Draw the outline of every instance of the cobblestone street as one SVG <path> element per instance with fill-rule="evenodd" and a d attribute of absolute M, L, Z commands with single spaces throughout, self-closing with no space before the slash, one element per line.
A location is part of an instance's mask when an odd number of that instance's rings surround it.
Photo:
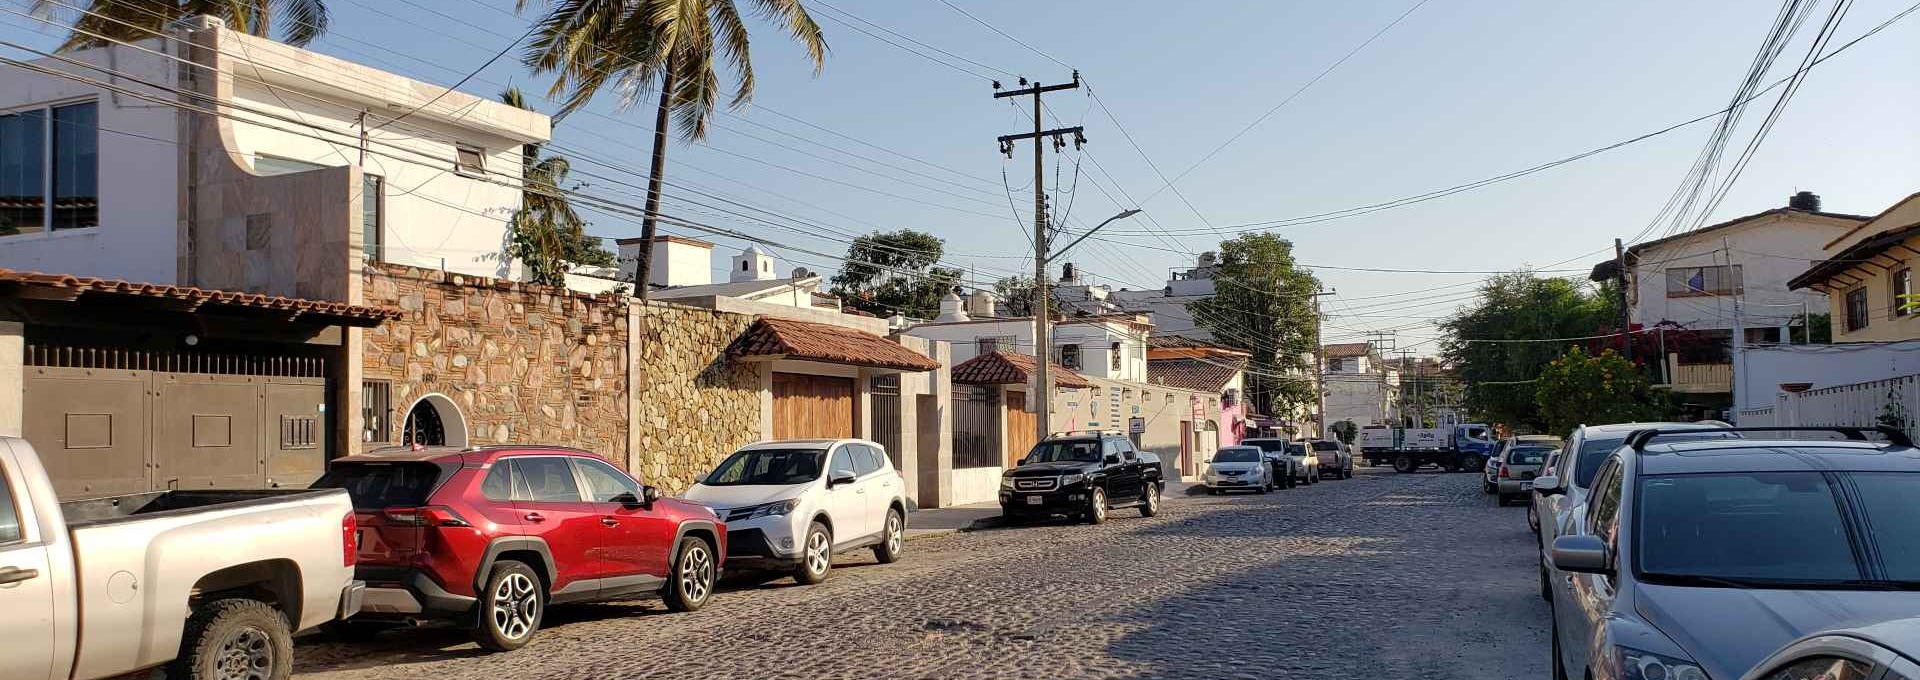
<path fill-rule="evenodd" d="M 669 614 L 655 602 L 556 608 L 536 642 L 512 654 L 482 654 L 455 630 L 425 628 L 389 633 L 367 644 L 335 644 L 304 637 L 296 652 L 298 677 L 333 680 L 388 678 L 903 678 L 1230 677 L 1491 679 L 1548 677 L 1547 606 L 1537 598 L 1533 551 L 1522 507 L 1501 508 L 1480 492 L 1478 475 L 1425 472 L 1409 475 L 1363 468 L 1356 478 L 1259 496 L 1181 495 L 1152 520 L 1125 509 L 1101 526 L 1056 524 L 984 530 L 915 540 L 900 564 L 876 566 L 867 550 L 843 556 L 828 582 L 815 587 L 739 581 L 695 614 Z"/>

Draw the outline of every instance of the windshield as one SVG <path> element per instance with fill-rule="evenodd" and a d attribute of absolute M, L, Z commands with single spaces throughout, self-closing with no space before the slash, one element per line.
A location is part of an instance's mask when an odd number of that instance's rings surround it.
<path fill-rule="evenodd" d="M 1283 452 L 1288 450 L 1287 442 L 1283 440 L 1272 439 L 1258 440 L 1249 439 L 1242 442 L 1245 446 L 1256 447 L 1265 452 Z"/>
<path fill-rule="evenodd" d="M 1552 449 L 1543 447 L 1515 447 L 1508 452 L 1506 464 L 1513 465 L 1542 465 Z"/>
<path fill-rule="evenodd" d="M 1024 463 L 1071 462 L 1098 462 L 1102 460 L 1099 440 L 1064 440 L 1043 442 L 1036 445 L 1027 456 Z"/>
<path fill-rule="evenodd" d="M 1286 450 L 1289 455 L 1296 456 L 1304 456 L 1308 453 L 1307 448 L 1303 443 L 1287 443 Z"/>
<path fill-rule="evenodd" d="M 1315 451 L 1338 451 L 1339 447 L 1337 443 L 1329 441 L 1317 441 L 1312 444 Z"/>
<path fill-rule="evenodd" d="M 1835 492 L 1821 472 L 1766 472 L 1645 476 L 1640 480 L 1637 495 L 1635 559 L 1642 576 L 1651 580 L 1699 578 L 1720 579 L 1756 586 L 1771 582 L 1793 584 L 1848 581 L 1862 578 Z M 1903 484 L 1902 494 L 1920 494 L 1920 475 L 1899 475 L 1914 481 Z M 1881 517 L 1886 524 L 1905 523 L 1910 517 Z"/>
<path fill-rule="evenodd" d="M 821 474 L 826 454 L 825 449 L 760 449 L 739 451 L 724 460 L 702 483 L 709 486 L 750 485 L 784 485 L 804 483 L 818 479 Z"/>
<path fill-rule="evenodd" d="M 1262 461 L 1264 455 L 1256 448 L 1226 448 L 1218 451 L 1212 460 L 1217 463 L 1253 463 Z"/>
<path fill-rule="evenodd" d="M 409 462 L 405 463 L 335 463 L 311 488 L 321 489 L 334 488 L 347 490 L 354 508 L 364 510 L 378 510 L 393 507 L 415 507 L 425 503 L 439 480 L 441 469 L 439 465 L 427 462 Z"/>

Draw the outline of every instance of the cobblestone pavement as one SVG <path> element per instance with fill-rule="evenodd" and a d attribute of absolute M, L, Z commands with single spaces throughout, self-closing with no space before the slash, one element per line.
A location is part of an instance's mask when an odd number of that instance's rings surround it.
<path fill-rule="evenodd" d="M 1172 498 L 1157 519 L 1122 510 L 1102 526 L 1056 524 L 975 531 L 912 541 L 902 562 L 878 566 L 866 551 L 843 556 L 827 583 L 801 588 L 786 580 L 734 583 L 699 613 L 671 615 L 655 602 L 557 607 L 533 644 L 512 654 L 482 654 L 455 630 L 424 628 L 388 633 L 369 643 L 337 644 L 303 638 L 296 651 L 298 677 L 334 680 L 389 678 L 479 679 L 610 678 L 1234 678 L 1238 677 L 1488 679 L 1548 677 L 1547 607 L 1536 595 L 1532 542 L 1521 507 L 1500 508 L 1480 492 L 1478 475 L 1429 472 L 1406 475 L 1363 469 L 1357 478 L 1258 496 Z"/>

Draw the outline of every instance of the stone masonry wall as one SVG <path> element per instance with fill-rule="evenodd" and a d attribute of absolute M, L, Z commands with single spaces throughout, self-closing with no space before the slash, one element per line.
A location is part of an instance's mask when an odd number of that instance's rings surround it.
<path fill-rule="evenodd" d="M 397 442 L 406 410 L 424 394 L 440 393 L 453 400 L 466 422 L 471 444 L 534 443 L 570 446 L 594 451 L 620 464 L 628 459 L 627 357 L 628 303 L 626 297 L 585 295 L 542 286 L 477 278 L 401 266 L 369 264 L 362 274 L 365 304 L 400 308 L 406 317 L 364 332 L 362 379 L 391 381 L 393 414 L 387 419 L 387 440 Z"/>
<path fill-rule="evenodd" d="M 752 324 L 753 316 L 655 302 L 631 305 L 633 366 L 631 370 L 634 455 L 628 466 L 638 478 L 671 494 L 684 490 L 726 456 L 743 445 L 762 439 L 760 412 L 763 385 L 761 372 L 755 364 L 728 360 L 724 350 Z"/>

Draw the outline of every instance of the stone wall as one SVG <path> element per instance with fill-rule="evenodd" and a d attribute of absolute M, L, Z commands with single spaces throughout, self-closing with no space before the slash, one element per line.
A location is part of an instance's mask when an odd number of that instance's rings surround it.
<path fill-rule="evenodd" d="M 764 365 L 729 360 L 724 353 L 729 344 L 752 324 L 752 316 L 657 302 L 631 304 L 631 400 L 633 431 L 629 434 L 633 455 L 627 466 L 641 480 L 674 494 L 682 491 L 735 449 L 765 437 L 760 428 Z"/>
<path fill-rule="evenodd" d="M 386 442 L 399 442 L 398 430 L 409 408 L 425 395 L 443 394 L 459 412 L 470 444 L 533 443 L 571 446 L 594 451 L 618 463 L 628 461 L 627 342 L 630 306 L 625 297 L 584 295 L 542 286 L 477 278 L 407 267 L 369 264 L 362 274 L 365 304 L 400 308 L 405 317 L 364 332 L 362 379 L 391 381 L 392 414 L 384 420 Z"/>

